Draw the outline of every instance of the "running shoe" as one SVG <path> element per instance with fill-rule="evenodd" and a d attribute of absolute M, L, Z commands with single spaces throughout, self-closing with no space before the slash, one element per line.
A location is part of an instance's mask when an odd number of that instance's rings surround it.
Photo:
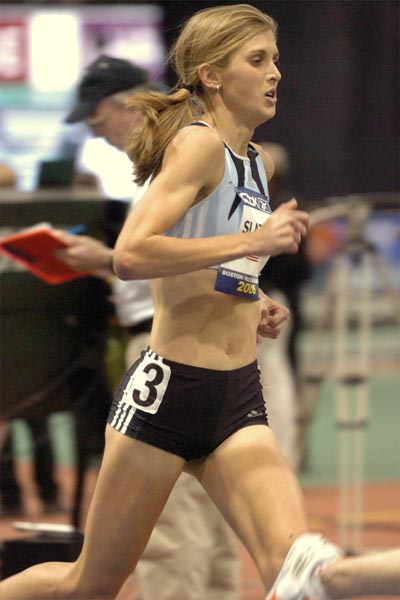
<path fill-rule="evenodd" d="M 287 555 L 281 570 L 270 591 L 265 600 L 329 600 L 328 595 L 324 591 L 321 584 L 317 579 L 316 573 L 319 568 L 328 564 L 341 557 L 342 553 L 338 547 L 326 540 L 322 536 L 315 534 L 305 534 L 296 539 L 292 545 Z"/>

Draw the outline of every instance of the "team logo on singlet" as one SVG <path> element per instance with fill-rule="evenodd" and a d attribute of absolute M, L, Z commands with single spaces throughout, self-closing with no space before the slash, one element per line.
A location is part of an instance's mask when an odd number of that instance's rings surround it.
<path fill-rule="evenodd" d="M 269 214 L 272 212 L 270 206 L 268 198 L 253 191 L 245 188 L 237 188 L 236 190 L 239 197 L 240 197 L 244 204 L 258 210 Z"/>

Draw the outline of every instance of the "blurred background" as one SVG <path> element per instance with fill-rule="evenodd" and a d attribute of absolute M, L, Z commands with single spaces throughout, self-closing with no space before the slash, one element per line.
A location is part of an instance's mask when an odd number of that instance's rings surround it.
<path fill-rule="evenodd" d="M 287 146 L 293 159 L 293 186 L 308 203 L 333 195 L 397 190 L 399 181 L 398 157 L 399 105 L 398 70 L 398 2 L 389 0 L 267 1 L 251 3 L 268 11 L 279 23 L 280 68 L 282 72 L 277 117 L 256 135 Z M 127 2 L 108 5 L 104 2 L 80 2 L 2 3 L 0 76 L 2 113 L 0 127 L 1 142 L 18 171 L 18 188 L 31 189 L 35 180 L 34 164 L 39 158 L 52 153 L 65 111 L 70 104 L 73 89 L 85 65 L 102 52 L 133 59 L 150 70 L 153 76 L 175 84 L 174 74 L 164 68 L 165 52 L 175 37 L 182 21 L 195 11 L 217 3 L 193 0 L 189 2 Z"/>
<path fill-rule="evenodd" d="M 363 514 L 364 485 L 387 482 L 400 488 L 398 424 L 400 420 L 400 383 L 399 304 L 400 282 L 399 146 L 399 8 L 397 0 L 268 0 L 248 2 L 273 16 L 278 23 L 279 68 L 282 74 L 276 118 L 255 131 L 255 141 L 267 144 L 277 163 L 277 178 L 270 195 L 282 201 L 295 194 L 301 206 L 311 212 L 313 224 L 297 265 L 277 266 L 270 285 L 290 297 L 291 287 L 297 287 L 296 339 L 283 349 L 293 371 L 297 402 L 298 470 L 304 489 L 333 486 L 341 498 L 337 505 L 328 507 L 324 516 L 357 513 L 358 538 L 344 539 L 347 545 L 377 543 L 366 536 L 371 518 Z M 65 125 L 63 121 L 74 99 L 77 84 L 87 64 L 103 53 L 131 60 L 149 70 L 152 80 L 171 86 L 176 83 L 174 74 L 166 65 L 166 54 L 183 21 L 199 9 L 236 2 L 181 1 L 130 2 L 2 2 L 0 14 L 0 164 L 10 169 L 11 177 L 0 188 L 2 236 L 44 220 L 65 227 L 84 222 L 88 232 L 112 243 L 125 213 L 126 193 L 115 188 L 108 189 L 99 174 L 112 165 L 112 148 L 94 163 L 85 161 L 84 140 L 94 143 L 84 125 Z M 106 376 L 112 390 L 121 374 L 124 332 L 116 323 L 107 285 L 93 277 L 51 288 L 2 256 L 0 263 L 2 283 L 2 397 L 4 432 L 1 485 L 3 516 L 24 514 L 28 519 L 51 518 L 51 509 L 77 524 L 83 491 L 76 492 L 76 465 L 85 471 L 101 453 L 101 443 L 75 440 L 75 420 L 86 400 L 76 391 L 93 378 L 96 368 L 86 356 L 83 374 L 66 385 L 62 373 L 74 371 L 74 360 L 91 345 L 106 346 Z M 35 460 L 42 460 L 54 480 L 50 487 L 44 474 L 35 502 L 25 501 L 21 490 Z M 391 508 L 383 523 L 372 520 L 381 545 L 400 545 L 400 515 Z M 43 163 L 55 162 L 59 170 L 44 183 Z M 346 536 L 341 520 L 334 523 L 333 535 Z M 291 267 L 297 282 L 287 285 Z M 65 177 L 68 183 L 52 182 L 51 177 Z M 387 541 L 382 530 L 390 528 L 393 536 Z M 65 173 L 73 165 L 72 180 Z M 93 301 L 98 308 L 93 319 Z"/>

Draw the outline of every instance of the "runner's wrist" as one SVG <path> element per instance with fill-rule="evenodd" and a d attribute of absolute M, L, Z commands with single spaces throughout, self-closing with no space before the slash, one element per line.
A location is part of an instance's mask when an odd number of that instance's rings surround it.
<path fill-rule="evenodd" d="M 262 232 L 260 227 L 258 230 L 244 233 L 243 235 L 247 236 L 247 248 L 245 254 L 245 256 L 253 254 L 259 256 L 269 256 L 272 252 L 274 250 L 272 242 L 268 244 L 269 238 L 268 232 L 266 235 L 265 228 Z"/>

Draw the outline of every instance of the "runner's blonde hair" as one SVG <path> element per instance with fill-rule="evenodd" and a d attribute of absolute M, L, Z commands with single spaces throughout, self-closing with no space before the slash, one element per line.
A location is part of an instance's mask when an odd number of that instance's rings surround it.
<path fill-rule="evenodd" d="M 254 7 L 247 4 L 219 6 L 197 12 L 187 21 L 169 54 L 169 61 L 179 77 L 178 86 L 168 95 L 158 92 L 147 94 L 135 94 L 126 105 L 139 108 L 143 116 L 142 124 L 134 132 L 128 148 L 128 154 L 134 163 L 135 181 L 141 185 L 159 167 L 165 148 L 180 129 L 186 126 L 201 115 L 207 102 L 207 98 L 198 75 L 198 67 L 204 62 L 223 68 L 227 65 L 231 55 L 243 45 L 245 41 L 265 31 L 271 31 L 276 35 L 277 25 L 271 17 Z M 193 93 L 188 89 L 178 87 L 183 84 L 193 87 Z"/>

